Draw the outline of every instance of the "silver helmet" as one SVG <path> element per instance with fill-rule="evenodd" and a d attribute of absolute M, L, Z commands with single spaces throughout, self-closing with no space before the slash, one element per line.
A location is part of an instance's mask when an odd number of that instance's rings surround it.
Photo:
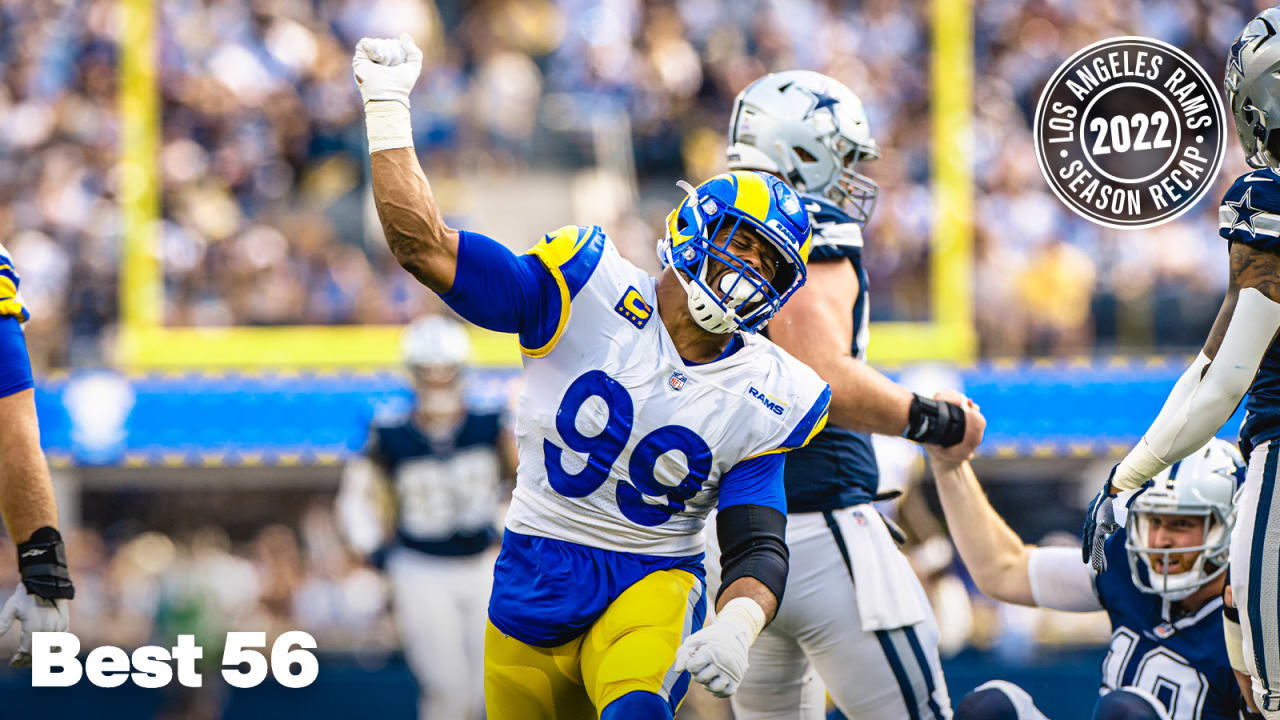
<path fill-rule="evenodd" d="M 460 370 L 471 354 L 471 343 L 466 329 L 458 322 L 440 315 L 428 315 L 412 322 L 403 329 L 400 337 L 401 353 L 404 364 L 411 368 L 435 368 Z"/>
<path fill-rule="evenodd" d="M 839 81 L 816 72 L 797 70 L 770 74 L 755 81 L 740 93 L 735 100 L 729 132 L 728 165 L 731 170 L 755 170 L 776 173 L 798 191 L 823 196 L 838 204 L 857 224 L 865 224 L 873 211 L 879 189 L 875 182 L 855 170 L 860 161 L 877 159 L 881 155 L 871 134 L 866 114 L 859 97 Z"/>
<path fill-rule="evenodd" d="M 1235 121 L 1237 133 L 1249 165 L 1256 168 L 1280 166 L 1280 160 L 1268 149 L 1273 131 L 1280 129 L 1280 63 L 1280 8 L 1269 8 L 1251 20 L 1237 36 L 1229 49 L 1224 78 L 1225 94 Z"/>
<path fill-rule="evenodd" d="M 1244 461 L 1236 446 L 1226 441 L 1214 438 L 1198 451 L 1153 477 L 1153 486 L 1135 497 L 1128 509 L 1126 549 L 1133 582 L 1140 591 L 1159 595 L 1169 601 L 1182 600 L 1225 572 L 1232 528 L 1236 517 L 1235 498 Z M 1177 547 L 1154 547 L 1150 545 L 1152 522 L 1170 522 L 1169 516 L 1199 516 L 1204 518 L 1203 536 L 1199 544 Z M 1166 570 L 1184 564 L 1179 557 L 1196 553 L 1190 567 L 1174 574 Z"/>
<path fill-rule="evenodd" d="M 423 429 L 431 433 L 443 427 L 452 427 L 460 413 L 464 411 L 463 372 L 471 353 L 471 345 L 467 330 L 462 324 L 442 315 L 428 315 L 414 321 L 405 327 L 401 334 L 401 353 L 414 390 L 416 410 L 427 425 Z"/>

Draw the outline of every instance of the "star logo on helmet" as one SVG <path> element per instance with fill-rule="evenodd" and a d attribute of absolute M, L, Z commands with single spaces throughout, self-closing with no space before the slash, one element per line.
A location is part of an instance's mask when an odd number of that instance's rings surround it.
<path fill-rule="evenodd" d="M 806 120 L 819 110 L 826 109 L 834 119 L 835 115 L 834 106 L 839 104 L 840 100 L 830 95 L 826 94 L 825 90 L 813 90 L 806 88 L 798 88 L 803 92 L 809 95 L 813 100 L 813 104 L 806 112 L 804 116 Z"/>
<path fill-rule="evenodd" d="M 1243 67 L 1241 55 L 1246 46 L 1255 41 L 1261 41 L 1276 34 L 1275 30 L 1263 19 L 1261 22 L 1250 22 L 1231 46 L 1228 55 L 1228 69 L 1243 74 Z"/>
<path fill-rule="evenodd" d="M 1249 35 L 1247 27 L 1231 46 L 1228 55 L 1228 71 L 1233 71 L 1237 73 L 1243 73 L 1243 68 L 1241 58 L 1241 52 L 1246 44 L 1251 40 L 1257 37 L 1257 35 Z"/>
<path fill-rule="evenodd" d="M 1251 206 L 1251 196 L 1252 188 L 1248 188 L 1238 202 L 1225 201 L 1225 205 L 1232 214 L 1228 228 L 1228 233 L 1239 227 L 1247 229 L 1250 234 L 1256 237 L 1257 231 L 1254 221 L 1255 217 L 1263 211 Z"/>

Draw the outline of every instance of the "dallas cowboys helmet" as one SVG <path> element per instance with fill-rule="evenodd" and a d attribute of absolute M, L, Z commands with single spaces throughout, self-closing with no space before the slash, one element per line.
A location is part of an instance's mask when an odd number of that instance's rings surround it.
<path fill-rule="evenodd" d="M 413 368 L 436 369 L 461 369 L 470 356 L 471 346 L 467 332 L 460 323 L 440 315 L 432 315 L 417 319 L 404 328 L 400 338 L 402 359 L 406 366 Z"/>
<path fill-rule="evenodd" d="M 751 169 L 779 174 L 799 192 L 826 197 L 843 208 L 856 223 L 865 224 L 874 208 L 879 189 L 875 182 L 856 171 L 859 161 L 877 159 L 881 155 L 870 131 L 866 114 L 858 96 L 839 81 L 812 71 L 797 70 L 770 74 L 757 80 L 741 92 L 735 100 L 729 134 L 728 165 L 730 169 Z"/>
<path fill-rule="evenodd" d="M 776 177 L 760 172 L 738 171 L 719 174 L 695 188 L 684 182 L 678 183 L 688 195 L 668 216 L 666 235 L 659 243 L 658 253 L 664 264 L 674 266 L 676 276 L 686 291 L 690 313 L 697 325 L 711 333 L 727 333 L 739 328 L 752 334 L 762 327 L 805 280 L 812 236 L 809 216 L 796 193 Z M 780 262 L 770 281 L 733 251 L 733 237 L 741 230 L 750 230 L 777 251 Z M 717 279 L 710 273 L 713 260 L 729 269 Z"/>
<path fill-rule="evenodd" d="M 1161 472 L 1153 480 L 1153 486 L 1136 496 L 1128 510 L 1126 549 L 1133 582 L 1138 589 L 1173 601 L 1182 600 L 1223 573 L 1227 565 L 1231 531 L 1236 517 L 1235 498 L 1244 463 L 1238 447 L 1216 437 L 1195 453 Z M 1203 542 L 1188 547 L 1154 548 L 1149 545 L 1151 515 L 1194 515 L 1205 517 Z M 1168 567 L 1171 556 L 1198 552 L 1191 569 L 1178 573 L 1167 573 L 1154 568 L 1151 560 L 1160 557 L 1162 567 Z"/>
<path fill-rule="evenodd" d="M 1265 10 L 1248 23 L 1230 46 L 1224 78 L 1225 94 L 1235 121 L 1237 133 L 1249 165 L 1256 168 L 1280 166 L 1280 160 L 1271 149 L 1272 133 L 1280 127 L 1280 57 L 1280 7 Z"/>

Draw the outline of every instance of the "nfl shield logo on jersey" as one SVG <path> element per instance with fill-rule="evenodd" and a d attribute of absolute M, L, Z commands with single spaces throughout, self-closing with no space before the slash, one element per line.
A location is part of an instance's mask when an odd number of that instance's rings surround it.
<path fill-rule="evenodd" d="M 679 371 L 673 372 L 668 381 L 668 385 L 674 390 L 678 391 L 682 390 L 687 380 L 687 376 Z"/>

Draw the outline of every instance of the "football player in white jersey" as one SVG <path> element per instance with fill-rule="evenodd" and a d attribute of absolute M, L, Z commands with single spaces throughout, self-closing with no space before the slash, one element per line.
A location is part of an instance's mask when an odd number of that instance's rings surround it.
<path fill-rule="evenodd" d="M 518 333 L 526 370 L 516 426 L 520 463 L 495 574 L 485 645 L 485 710 L 491 720 L 571 718 L 671 718 L 693 678 L 721 696 L 733 694 L 747 667 L 749 647 L 778 609 L 787 575 L 782 454 L 807 443 L 825 424 L 830 390 L 814 372 L 756 333 L 804 281 L 811 234 L 808 216 L 795 192 L 770 175 L 748 172 L 721 174 L 693 189 L 668 217 L 665 244 L 668 268 L 655 279 L 622 258 L 602 228 L 569 226 L 551 233 L 520 257 L 485 236 L 447 227 L 412 148 L 408 96 L 421 66 L 421 53 L 407 35 L 397 40 L 361 40 L 352 63 L 365 105 L 375 200 L 389 245 L 401 264 L 466 319 L 489 329 Z M 718 509 L 723 581 L 715 620 L 702 628 L 706 607 L 702 522 L 713 507 Z"/>
<path fill-rule="evenodd" d="M 338 498 L 338 514 L 344 534 L 354 549 L 387 571 L 402 647 L 420 688 L 419 717 L 423 720 L 450 718 L 466 720 L 482 717 L 482 689 L 476 668 L 481 665 L 485 619 L 497 532 L 495 525 L 503 478 L 515 475 L 515 447 L 498 413 L 470 410 L 464 400 L 462 377 L 470 352 L 469 336 L 459 323 L 441 316 L 429 316 L 411 323 L 402 334 L 402 355 L 416 395 L 411 413 L 375 419 L 364 454 L 346 465 Z"/>
<path fill-rule="evenodd" d="M 57 509 L 48 467 L 40 445 L 31 369 L 22 324 L 29 316 L 19 293 L 19 276 L 6 250 L 0 244 L 0 429 L 0 508 L 9 537 L 17 541 L 18 563 L 22 581 L 0 611 L 0 635 L 4 634 L 15 620 L 21 624 L 22 636 L 18 650 L 9 663 L 14 666 L 30 665 L 31 633 L 66 631 L 69 623 L 68 601 L 74 597 L 74 588 L 68 573 L 63 542 L 57 529 Z"/>
<path fill-rule="evenodd" d="M 1276 482 L 1280 451 L 1280 238 L 1280 7 L 1265 9 L 1241 30 L 1228 50 L 1223 88 L 1246 160 L 1253 169 L 1237 178 L 1224 196 L 1219 209 L 1219 235 L 1227 242 L 1230 270 L 1226 296 L 1202 350 L 1175 385 L 1149 429 L 1117 467 L 1091 505 L 1082 538 L 1082 553 L 1100 569 L 1105 568 L 1105 539 L 1115 526 L 1112 502 L 1117 492 L 1135 489 L 1215 435 L 1244 399 L 1245 419 L 1240 429 L 1240 444 L 1250 467 L 1233 540 L 1230 584 L 1241 612 L 1243 652 L 1251 668 L 1256 703 L 1267 718 L 1280 720 L 1280 594 L 1274 590 L 1280 583 L 1280 491 Z"/>
<path fill-rule="evenodd" d="M 869 339 L 869 291 L 863 263 L 863 229 L 874 207 L 879 187 L 861 172 L 861 163 L 880 156 L 860 99 L 847 86 L 818 72 L 800 70 L 772 73 L 751 83 L 736 99 L 729 132 L 729 169 L 766 171 L 788 182 L 800 192 L 815 228 L 808 282 L 768 325 L 769 338 L 817 371 L 832 387 L 830 423 L 808 446 L 787 456 L 785 474 L 788 510 L 787 540 L 793 569 L 787 583 L 788 602 L 751 650 L 751 668 L 732 702 L 737 718 L 760 720 L 824 717 L 824 683 L 839 710 L 851 718 L 888 720 L 949 718 L 951 710 L 937 650 L 938 629 L 923 588 L 872 503 L 879 492 L 879 471 L 868 432 L 895 435 L 938 446 L 955 459 L 966 459 L 980 441 L 984 422 L 959 404 L 919 396 L 888 379 L 864 361 Z"/>

